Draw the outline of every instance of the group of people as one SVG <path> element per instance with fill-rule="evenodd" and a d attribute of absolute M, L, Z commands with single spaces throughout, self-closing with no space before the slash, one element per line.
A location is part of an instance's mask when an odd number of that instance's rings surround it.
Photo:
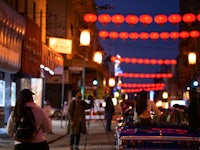
<path fill-rule="evenodd" d="M 33 98 L 34 93 L 28 89 L 24 89 L 20 91 L 20 92 L 17 98 L 15 106 L 9 117 L 7 125 L 7 133 L 12 137 L 16 129 L 16 123 L 20 121 L 21 118 L 24 111 L 23 110 L 27 107 L 31 108 L 34 117 L 34 121 L 36 124 L 36 128 L 37 132 L 32 141 L 27 143 L 28 142 L 22 142 L 15 140 L 15 150 L 33 150 L 38 149 L 45 150 L 49 150 L 49 146 L 46 140 L 45 133 L 52 133 L 52 124 L 50 119 L 47 115 L 44 110 L 35 104 Z M 78 150 L 79 143 L 80 141 L 81 133 L 86 134 L 86 128 L 85 109 L 91 109 L 94 105 L 93 98 L 91 95 L 87 98 L 90 100 L 90 103 L 86 103 L 82 98 L 81 91 L 78 91 L 75 96 L 69 104 L 68 111 L 68 126 L 67 130 L 70 135 L 70 142 L 69 140 L 71 150 Z M 140 123 L 147 125 L 151 123 L 150 111 L 154 111 L 156 115 L 161 116 L 162 112 L 155 106 L 154 102 L 148 99 L 148 94 L 146 91 L 142 91 L 138 94 L 138 98 L 136 102 L 132 102 L 125 100 L 125 97 L 123 97 L 123 101 L 121 102 L 122 114 L 124 116 L 127 110 L 131 108 L 132 109 L 136 109 L 137 114 Z M 196 129 L 200 129 L 200 125 L 199 121 L 200 117 L 200 112 L 199 108 L 200 104 L 200 94 L 194 91 L 190 91 L 190 102 L 189 106 L 184 111 L 189 113 L 189 124 L 192 128 Z M 110 93 L 106 95 L 105 100 L 106 105 L 105 108 L 106 128 L 106 132 L 112 131 L 111 127 L 111 123 L 115 110 L 112 99 L 114 95 Z"/>
<path fill-rule="evenodd" d="M 33 96 L 34 94 L 31 90 L 27 89 L 22 89 L 24 90 L 21 90 L 17 98 L 15 107 L 14 108 L 9 117 L 7 125 L 7 134 L 14 137 L 15 132 L 17 128 L 18 122 L 20 122 L 22 118 L 23 114 L 25 116 L 29 114 L 24 114 L 26 108 L 30 108 L 33 115 L 33 120 L 36 125 L 36 133 L 31 141 L 27 142 L 18 141 L 18 139 L 15 139 L 15 145 L 14 149 L 17 150 L 37 150 L 35 149 L 44 150 L 49 150 L 49 146 L 46 140 L 46 138 L 45 134 L 48 133 L 52 133 L 52 123 L 50 119 L 46 113 L 41 107 L 37 106 L 34 102 Z M 86 134 L 86 130 L 85 109 L 89 109 L 93 107 L 94 106 L 93 102 L 93 98 L 92 96 L 88 97 L 90 99 L 90 103 L 86 103 L 86 102 L 82 100 L 82 96 L 81 91 L 78 91 L 75 96 L 75 97 L 70 103 L 68 109 L 68 115 L 69 119 L 67 131 L 70 135 L 70 149 L 73 150 L 78 150 L 79 143 L 80 141 L 81 133 Z"/>

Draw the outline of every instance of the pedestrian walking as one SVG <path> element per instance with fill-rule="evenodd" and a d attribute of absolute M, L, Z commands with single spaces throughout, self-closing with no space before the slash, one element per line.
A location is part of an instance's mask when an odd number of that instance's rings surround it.
<path fill-rule="evenodd" d="M 52 125 L 51 121 L 47 115 L 46 115 L 45 111 L 34 103 L 33 97 L 34 93 L 28 89 L 25 89 L 21 90 L 17 98 L 15 107 L 14 108 L 9 117 L 7 127 L 7 134 L 16 138 L 20 138 L 19 137 L 23 138 L 23 136 L 27 137 L 27 138 L 18 140 L 19 139 L 15 139 L 15 145 L 14 149 L 17 150 L 49 150 L 49 146 L 46 140 L 45 133 L 49 133 L 52 132 Z M 28 141 L 28 131 L 29 133 L 31 128 L 34 128 L 34 135 L 32 135 L 32 139 Z M 25 120 L 30 120 L 29 124 L 29 128 L 24 128 L 22 131 L 19 129 L 23 128 L 23 125 L 25 125 Z M 27 131 L 26 133 L 24 132 Z"/>
<path fill-rule="evenodd" d="M 70 135 L 70 146 L 71 150 L 79 150 L 79 148 L 78 148 L 81 136 L 81 132 L 82 134 L 86 134 L 86 124 L 85 113 L 85 109 L 89 109 L 93 107 L 94 105 L 92 100 L 91 99 L 90 103 L 87 103 L 83 100 L 81 100 L 82 96 L 81 91 L 78 91 L 74 100 L 73 98 L 69 105 L 68 110 L 68 120 L 69 118 L 68 127 L 68 132 Z"/>
<path fill-rule="evenodd" d="M 106 132 L 110 132 L 113 131 L 111 128 L 112 119 L 114 114 L 115 110 L 112 99 L 114 97 L 113 93 L 111 93 L 107 95 L 105 99 L 106 104 L 105 108 L 105 112 L 106 124 Z"/>

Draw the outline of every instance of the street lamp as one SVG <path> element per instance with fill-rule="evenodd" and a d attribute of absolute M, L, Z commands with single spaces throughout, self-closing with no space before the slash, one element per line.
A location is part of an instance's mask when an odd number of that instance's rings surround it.
<path fill-rule="evenodd" d="M 163 104 L 163 108 L 167 109 L 169 106 L 168 102 L 167 101 L 168 97 L 168 93 L 169 92 L 165 91 L 162 93 L 162 97 L 164 101 Z"/>
<path fill-rule="evenodd" d="M 114 87 L 115 85 L 115 78 L 114 77 L 110 77 L 108 82 L 109 86 L 110 87 Z"/>
<path fill-rule="evenodd" d="M 93 61 L 99 64 L 103 63 L 102 62 L 103 56 L 102 51 L 96 51 L 94 54 L 93 60 L 95 60 Z"/>
<path fill-rule="evenodd" d="M 80 46 L 84 46 L 84 49 L 85 47 L 90 45 L 90 30 L 88 29 L 84 29 L 81 31 L 80 38 Z M 82 100 L 84 100 L 85 94 L 85 66 L 86 52 L 84 52 L 84 56 L 82 66 L 82 85 L 81 90 L 82 96 Z"/>
<path fill-rule="evenodd" d="M 192 68 L 191 71 L 192 69 L 191 74 L 191 81 L 193 78 L 193 67 L 196 63 L 196 53 L 194 52 L 190 52 L 188 55 L 188 62 L 190 66 L 191 64 Z"/>

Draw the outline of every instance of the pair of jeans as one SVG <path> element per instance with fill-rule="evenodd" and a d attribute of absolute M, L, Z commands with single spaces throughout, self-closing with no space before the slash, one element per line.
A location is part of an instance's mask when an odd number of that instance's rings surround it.
<path fill-rule="evenodd" d="M 80 139 L 80 134 L 76 135 L 75 134 L 71 134 L 70 137 L 70 145 L 72 148 L 74 144 L 77 146 L 79 145 Z M 75 142 L 76 143 L 74 143 L 74 142 Z"/>
<path fill-rule="evenodd" d="M 48 141 L 44 141 L 44 142 L 29 143 L 26 143 L 16 144 L 14 150 L 49 150 L 49 146 L 47 142 Z"/>
<path fill-rule="evenodd" d="M 113 113 L 106 112 L 105 116 L 106 120 L 106 131 L 110 131 L 111 129 L 111 124 Z"/>

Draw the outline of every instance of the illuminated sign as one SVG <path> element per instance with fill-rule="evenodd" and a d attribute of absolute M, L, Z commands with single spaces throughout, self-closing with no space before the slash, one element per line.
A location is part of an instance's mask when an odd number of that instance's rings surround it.
<path fill-rule="evenodd" d="M 67 54 L 71 54 L 72 52 L 72 40 L 67 39 L 59 38 L 50 37 L 49 40 L 49 47 L 56 51 L 57 52 Z"/>

